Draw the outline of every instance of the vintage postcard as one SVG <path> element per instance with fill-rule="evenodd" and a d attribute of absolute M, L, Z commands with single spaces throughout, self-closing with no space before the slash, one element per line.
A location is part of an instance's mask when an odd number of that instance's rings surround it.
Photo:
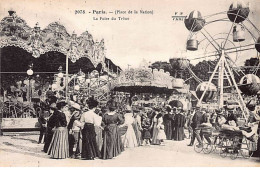
<path fill-rule="evenodd" d="M 260 55 L 260 0 L 252 0 L 123 0 L 0 0 L 0 167 L 260 167 Z"/>

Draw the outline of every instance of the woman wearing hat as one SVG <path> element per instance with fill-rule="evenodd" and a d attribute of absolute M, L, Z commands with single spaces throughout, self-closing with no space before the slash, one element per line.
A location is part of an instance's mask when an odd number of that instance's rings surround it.
<path fill-rule="evenodd" d="M 95 124 L 97 115 L 96 115 L 95 111 L 98 104 L 99 103 L 95 100 L 91 98 L 90 99 L 87 103 L 90 110 L 86 112 L 83 113 L 80 120 L 84 125 L 82 132 L 82 151 L 81 158 L 84 159 L 89 160 L 93 160 L 98 157 L 100 157 L 100 152 L 96 141 Z"/>
<path fill-rule="evenodd" d="M 66 102 L 61 102 L 57 103 L 57 109 L 54 113 L 53 115 L 54 123 L 54 127 L 53 131 L 54 131 L 51 143 L 50 144 L 48 151 L 48 155 L 52 156 L 51 157 L 51 158 L 62 159 L 69 157 L 69 148 L 68 137 L 67 122 L 66 117 L 64 113 L 65 112 L 68 110 L 68 106 L 67 106 Z"/>
<path fill-rule="evenodd" d="M 154 108 L 154 115 L 153 119 L 152 124 L 151 126 L 153 127 L 152 130 L 153 130 L 152 133 L 152 140 L 151 144 L 156 145 L 157 145 L 161 144 L 160 140 L 158 138 L 159 129 L 158 126 L 158 119 L 157 117 L 160 111 L 160 109 L 158 108 Z"/>
<path fill-rule="evenodd" d="M 112 159 L 112 158 L 117 156 L 123 151 L 121 137 L 119 133 L 119 125 L 124 123 L 124 120 L 121 115 L 119 115 L 116 111 L 116 109 L 111 102 L 108 105 L 108 113 L 106 113 L 103 117 L 104 129 L 103 146 L 101 151 L 102 157 L 102 159 Z"/>
<path fill-rule="evenodd" d="M 46 153 L 47 153 L 49 146 L 51 142 L 53 136 L 53 132 L 52 129 L 54 128 L 55 124 L 55 120 L 53 115 L 57 110 L 56 106 L 56 102 L 57 101 L 53 100 L 48 104 L 50 104 L 49 108 L 50 116 L 46 118 L 47 122 L 46 135 L 45 133 L 44 142 L 44 147 L 43 151 Z"/>
<path fill-rule="evenodd" d="M 167 141 L 168 140 L 171 140 L 173 137 L 173 127 L 174 115 L 172 113 L 172 109 L 170 105 L 167 105 L 166 108 L 166 113 L 163 117 L 163 121 L 165 128 L 164 128 L 166 136 Z"/>
<path fill-rule="evenodd" d="M 173 137 L 174 140 L 179 141 L 185 140 L 184 139 L 185 135 L 184 133 L 185 117 L 183 114 L 184 113 L 183 109 L 179 107 L 177 111 L 177 114 L 175 115 L 174 122 L 175 129 Z"/>
<path fill-rule="evenodd" d="M 141 133 L 142 128 L 141 127 L 141 119 L 140 114 L 139 116 L 140 111 L 135 109 L 133 112 L 133 115 L 134 121 L 132 125 L 133 125 L 133 127 L 137 141 L 138 146 L 140 146 L 142 144 Z"/>
<path fill-rule="evenodd" d="M 125 148 L 131 148 L 136 147 L 138 146 L 136 134 L 134 130 L 133 125 L 135 122 L 135 118 L 134 120 L 133 115 L 131 107 L 128 105 L 127 105 L 125 110 L 126 112 L 124 116 L 125 120 L 124 124 L 120 126 L 126 126 L 128 127 L 126 133 L 121 137 L 123 144 Z"/>

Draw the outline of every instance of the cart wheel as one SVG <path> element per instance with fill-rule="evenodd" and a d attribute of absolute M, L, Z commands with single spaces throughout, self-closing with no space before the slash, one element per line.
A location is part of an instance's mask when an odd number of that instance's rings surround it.
<path fill-rule="evenodd" d="M 211 153 L 213 149 L 213 145 L 210 144 L 206 141 L 207 142 L 203 143 L 203 151 L 206 155 L 207 154 Z"/>
<path fill-rule="evenodd" d="M 253 152 L 248 150 L 249 149 L 243 148 L 244 149 L 241 148 L 240 152 L 243 157 L 243 158 L 248 159 L 253 155 Z"/>
<path fill-rule="evenodd" d="M 230 157 L 233 161 L 234 160 L 238 157 L 238 153 L 239 153 L 238 149 L 233 148 L 231 152 L 230 153 Z"/>
<path fill-rule="evenodd" d="M 195 152 L 200 153 L 203 149 L 203 147 L 201 145 L 199 148 L 199 142 L 195 142 L 194 147 Z"/>
<path fill-rule="evenodd" d="M 220 148 L 220 153 L 219 153 L 222 158 L 225 158 L 227 156 L 228 150 L 227 145 L 227 141 L 224 141 L 223 139 L 222 144 Z"/>

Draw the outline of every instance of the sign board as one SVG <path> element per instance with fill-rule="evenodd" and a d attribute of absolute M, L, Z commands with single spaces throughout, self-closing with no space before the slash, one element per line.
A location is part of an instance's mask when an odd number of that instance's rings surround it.
<path fill-rule="evenodd" d="M 37 126 L 38 118 L 3 118 L 2 120 L 2 124 L 1 129 L 19 129 L 34 128 L 38 128 Z"/>

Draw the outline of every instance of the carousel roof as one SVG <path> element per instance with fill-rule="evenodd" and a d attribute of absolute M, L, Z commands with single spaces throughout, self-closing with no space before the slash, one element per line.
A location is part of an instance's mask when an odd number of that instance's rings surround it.
<path fill-rule="evenodd" d="M 105 66 L 105 46 L 103 38 L 100 42 L 95 42 L 92 35 L 87 31 L 78 36 L 73 32 L 71 36 L 67 31 L 66 28 L 58 22 L 54 22 L 49 24 L 45 29 L 41 29 L 36 22 L 34 29 L 28 26 L 25 20 L 16 15 L 15 11 L 9 11 L 9 16 L 3 18 L 0 23 L 0 48 L 11 46 L 19 47 L 23 49 L 32 54 L 33 57 L 38 58 L 42 55 L 48 52 L 53 51 L 58 51 L 66 56 L 74 63 L 81 58 L 88 58 L 95 68 L 100 63 Z"/>
<path fill-rule="evenodd" d="M 114 89 L 115 91 L 119 91 L 137 93 L 154 93 L 163 94 L 161 93 L 169 94 L 173 92 L 174 90 L 178 92 L 179 93 L 188 93 L 188 90 L 180 88 L 176 90 L 173 86 L 175 78 L 171 76 L 169 72 L 166 72 L 162 69 L 158 70 L 158 69 L 147 68 L 149 67 L 141 64 L 140 67 L 135 69 L 131 68 L 121 72 L 120 76 L 118 78 L 114 84 Z"/>

